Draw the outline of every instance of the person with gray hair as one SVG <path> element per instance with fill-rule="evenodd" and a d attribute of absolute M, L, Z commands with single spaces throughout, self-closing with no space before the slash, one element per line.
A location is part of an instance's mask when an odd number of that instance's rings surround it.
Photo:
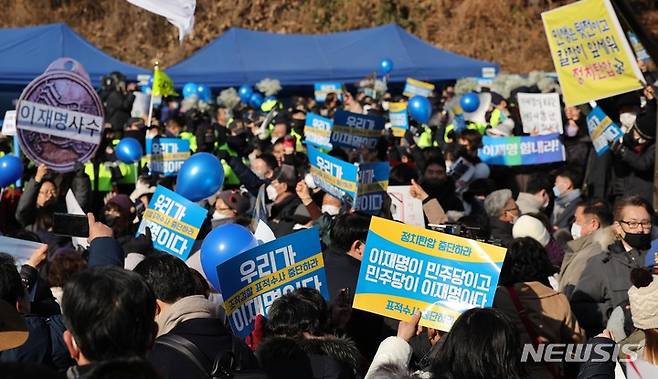
<path fill-rule="evenodd" d="M 502 189 L 493 192 L 486 197 L 484 203 L 484 208 L 489 218 L 490 234 L 491 239 L 500 242 L 505 245 L 512 241 L 512 226 L 520 216 L 520 211 L 518 206 L 514 200 L 512 193 L 509 189 Z"/>

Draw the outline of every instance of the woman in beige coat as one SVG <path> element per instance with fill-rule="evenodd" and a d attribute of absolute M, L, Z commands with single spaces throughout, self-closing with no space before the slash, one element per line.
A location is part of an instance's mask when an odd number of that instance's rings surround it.
<path fill-rule="evenodd" d="M 552 289 L 547 279 L 555 272 L 546 252 L 540 243 L 531 238 L 517 238 L 510 244 L 501 272 L 498 288 L 495 295 L 493 307 L 498 309 L 508 316 L 517 327 L 522 345 L 537 351 L 537 344 L 558 343 L 567 344 L 584 342 L 584 334 L 572 312 L 567 298 L 562 294 Z M 562 364 L 539 362 L 531 362 L 528 366 L 532 378 L 552 378 L 564 375 L 564 368 Z"/>

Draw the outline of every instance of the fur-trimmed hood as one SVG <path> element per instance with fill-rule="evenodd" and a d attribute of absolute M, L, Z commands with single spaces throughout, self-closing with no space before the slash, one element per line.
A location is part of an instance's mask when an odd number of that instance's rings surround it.
<path fill-rule="evenodd" d="M 267 366 L 269 362 L 277 362 L 277 364 L 281 364 L 283 360 L 294 359 L 295 354 L 294 350 L 298 349 L 308 356 L 325 356 L 332 359 L 346 368 L 350 368 L 354 375 L 361 373 L 361 356 L 354 342 L 350 338 L 328 335 L 322 337 L 307 339 L 295 339 L 284 337 L 274 337 L 264 340 L 259 347 L 256 354 L 263 366 Z M 263 367 L 266 371 L 268 367 Z"/>

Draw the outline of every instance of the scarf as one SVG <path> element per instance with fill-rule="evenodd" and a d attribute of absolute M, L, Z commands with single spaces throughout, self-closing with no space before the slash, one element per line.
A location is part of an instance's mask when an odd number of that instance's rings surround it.
<path fill-rule="evenodd" d="M 165 334 L 172 330 L 175 326 L 184 321 L 200 318 L 209 318 L 211 317 L 208 300 L 203 295 L 195 295 L 186 297 L 180 299 L 168 307 L 155 318 L 158 325 L 158 330 L 157 337 Z"/>

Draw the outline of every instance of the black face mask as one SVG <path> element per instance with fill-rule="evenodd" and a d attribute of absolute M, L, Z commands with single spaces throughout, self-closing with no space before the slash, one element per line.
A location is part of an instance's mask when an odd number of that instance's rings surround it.
<path fill-rule="evenodd" d="M 105 215 L 104 218 L 105 224 L 111 228 L 116 224 L 119 219 L 119 217 L 114 215 Z"/>
<path fill-rule="evenodd" d="M 624 239 L 632 248 L 639 250 L 648 250 L 651 246 L 651 234 L 635 233 L 630 233 L 626 232 Z"/>

